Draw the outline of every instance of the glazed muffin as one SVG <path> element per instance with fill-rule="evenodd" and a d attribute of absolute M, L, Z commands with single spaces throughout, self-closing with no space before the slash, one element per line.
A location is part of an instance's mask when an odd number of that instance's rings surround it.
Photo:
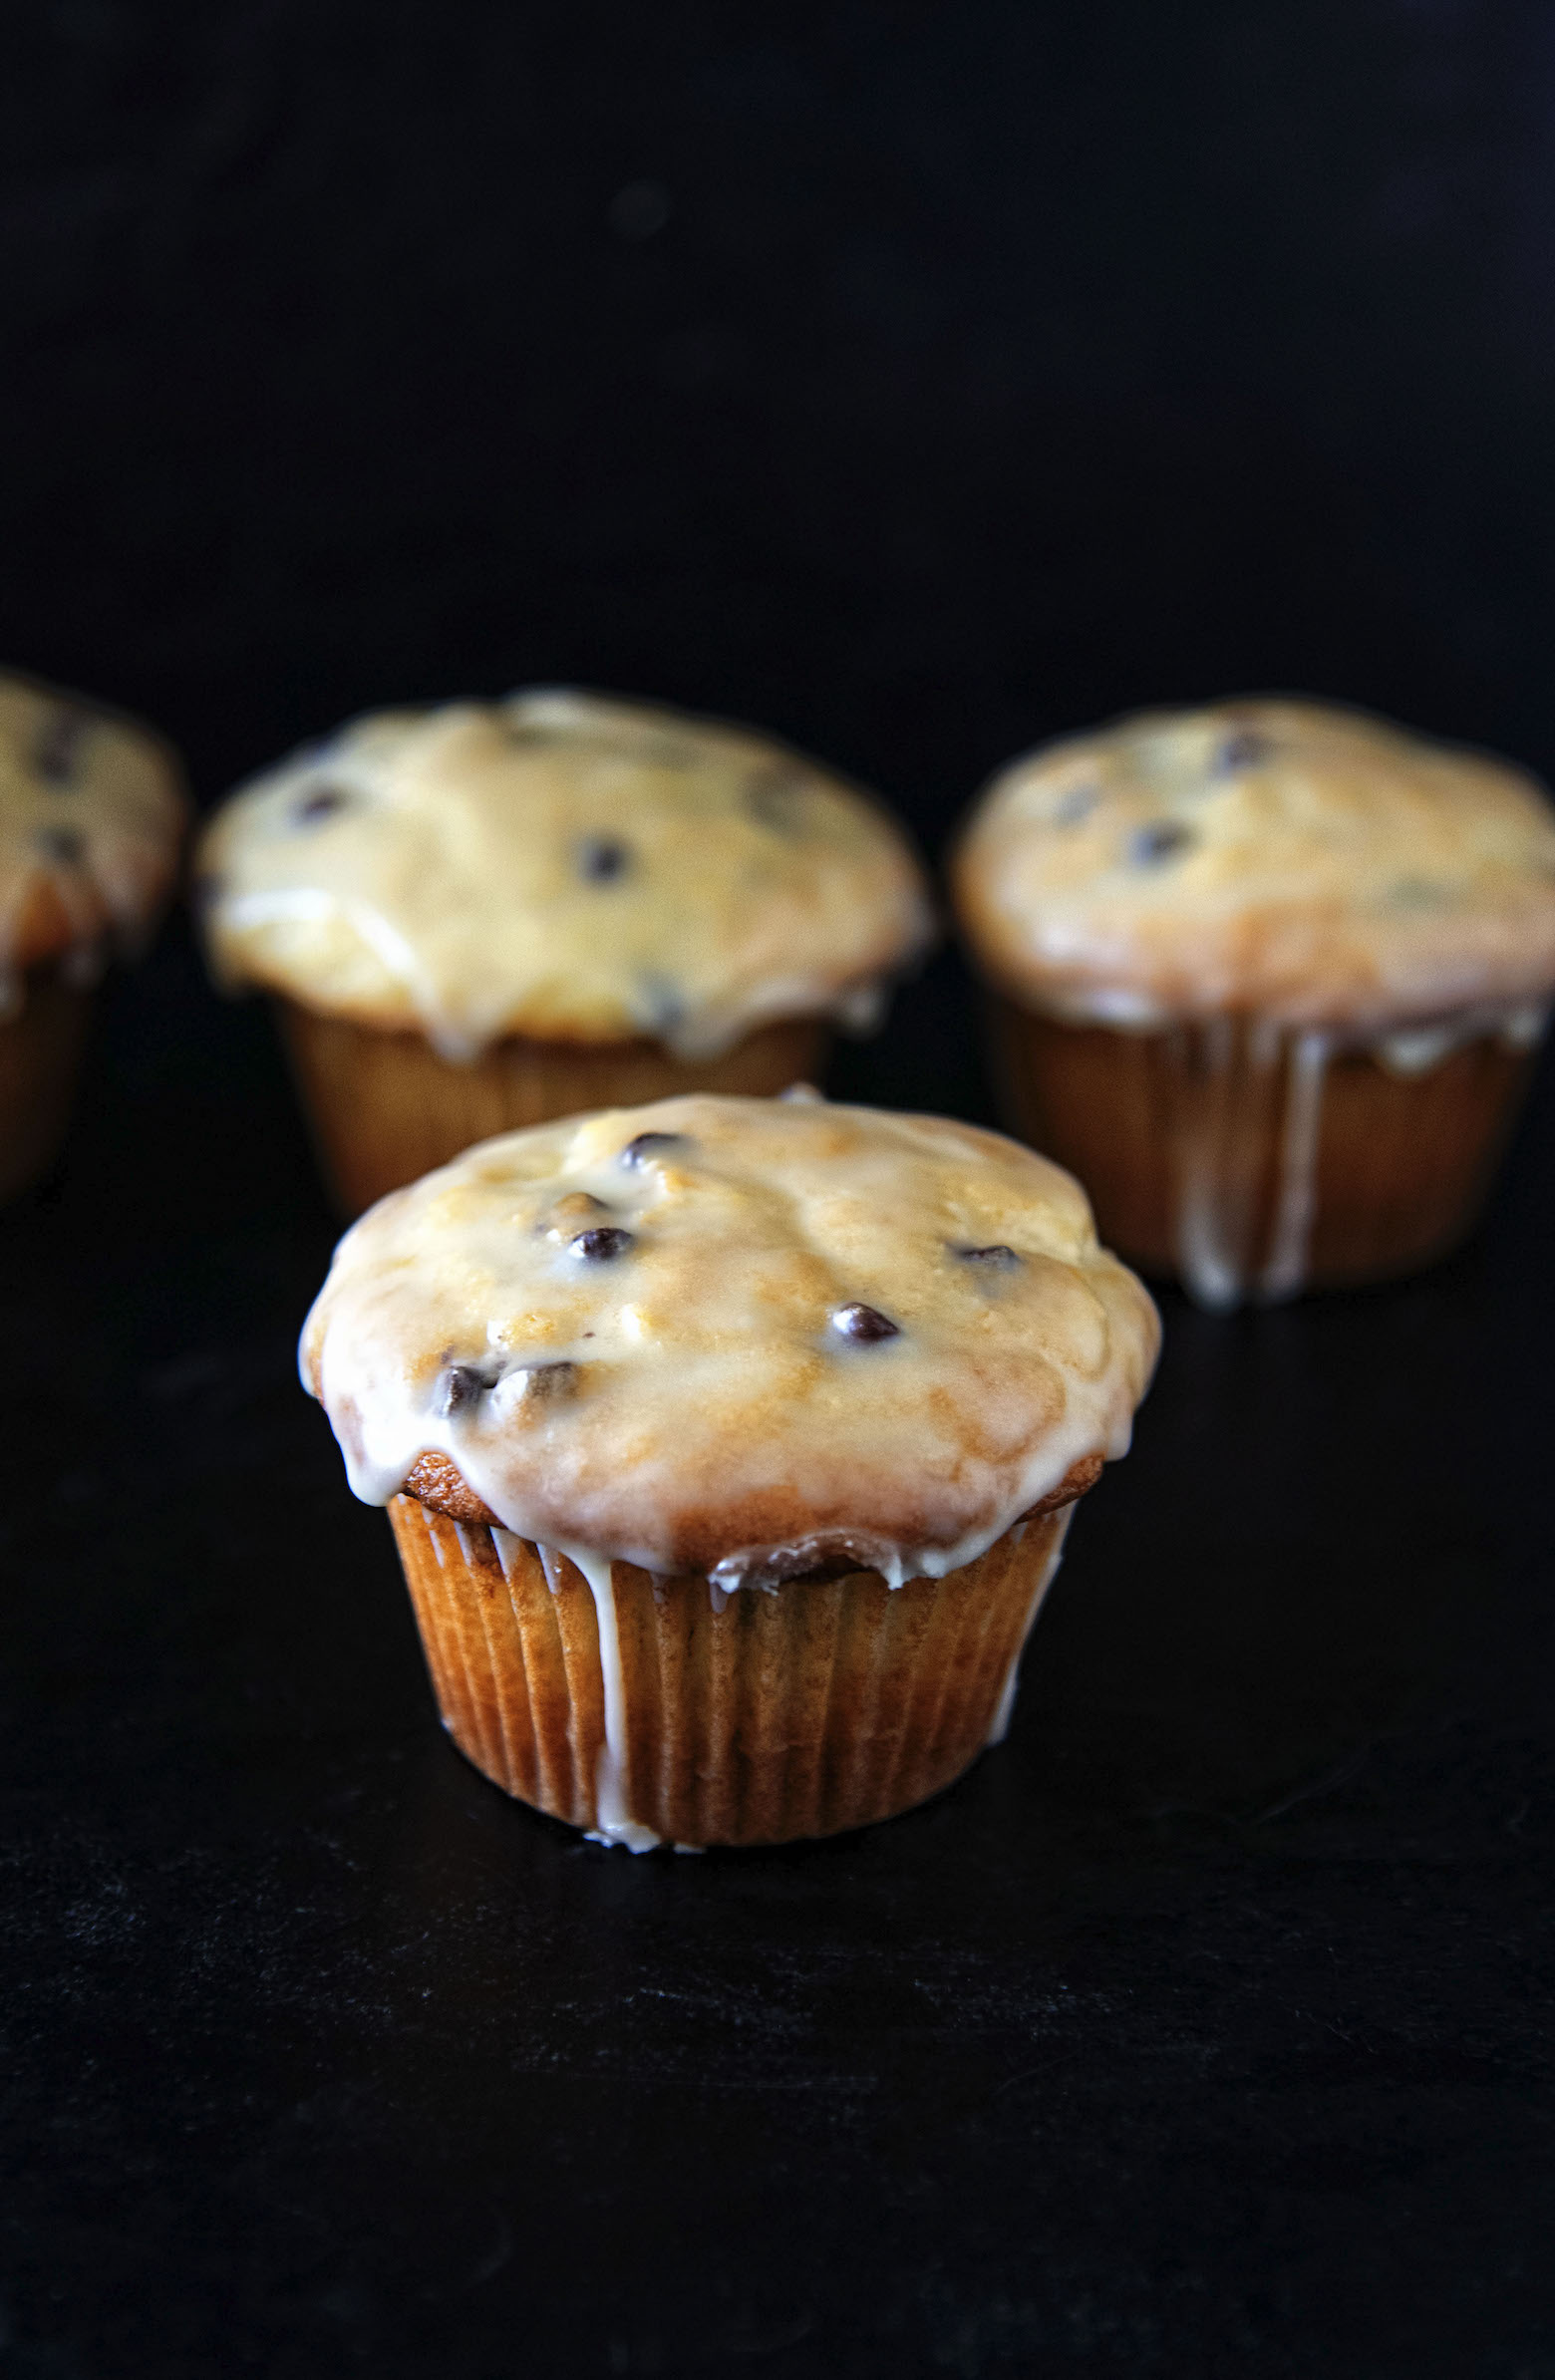
<path fill-rule="evenodd" d="M 250 785 L 219 812 L 201 846 L 198 889 L 218 978 L 275 992 L 322 1156 L 342 1204 L 352 1213 L 486 1134 L 571 1112 L 699 1088 L 770 1093 L 820 1070 L 832 1021 L 865 1031 L 880 1019 L 890 979 L 925 948 L 931 927 L 921 872 L 904 838 L 873 802 L 807 760 L 750 732 L 661 710 L 568 692 L 526 692 L 502 702 L 369 716 Z"/>
<path fill-rule="evenodd" d="M 1007 1724 L 1022 1646 L 1080 1497 L 1125 1446 L 1158 1347 L 1155 1310 L 1137 1281 L 1098 1246 L 1085 1195 L 1060 1169 L 998 1135 L 939 1119 L 828 1105 L 813 1094 L 773 1100 L 697 1095 L 545 1125 L 489 1141 L 382 1204 L 345 1236 L 301 1339 L 302 1378 L 328 1411 L 358 1496 L 389 1508 L 443 1716 L 459 1747 L 502 1788 L 610 1843 L 751 1844 L 827 1834 L 900 1811 L 948 1785 Z"/>
<path fill-rule="evenodd" d="M 975 957 L 992 985 L 1005 1085 L 1015 1126 L 1085 1180 L 1104 1236 L 1147 1270 L 1178 1274 L 1201 1303 L 1218 1308 L 1410 1271 L 1453 1245 L 1473 1223 L 1522 1092 L 1555 986 L 1555 814 L 1537 783 L 1509 765 L 1346 710 L 1295 701 L 1245 700 L 1193 712 L 1143 715 L 1043 749 L 999 774 L 977 807 L 954 862 L 956 902 Z"/>
<path fill-rule="evenodd" d="M 151 732 L 78 697 L 20 676 L 0 674 L 0 1197 L 10 1196 L 46 1174 L 63 1140 L 90 1016 L 93 989 L 111 957 L 134 955 L 147 939 L 172 887 L 185 815 L 179 772 L 169 749 Z"/>

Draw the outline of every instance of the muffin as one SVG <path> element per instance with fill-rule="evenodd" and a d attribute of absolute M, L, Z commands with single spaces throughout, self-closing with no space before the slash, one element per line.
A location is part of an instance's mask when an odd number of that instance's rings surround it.
<path fill-rule="evenodd" d="M 1447 1250 L 1472 1226 L 1521 1096 L 1555 986 L 1555 814 L 1538 784 L 1511 766 L 1348 710 L 1289 700 L 1239 700 L 1192 712 L 1148 714 L 1051 745 L 1002 771 L 977 806 L 954 861 L 956 904 L 974 955 L 991 984 L 1005 1089 L 1014 1126 L 1085 1181 L 1104 1237 L 1149 1272 L 1175 1274 L 1211 1309 L 1405 1273 Z"/>
<path fill-rule="evenodd" d="M 874 803 L 809 761 L 744 730 L 604 698 L 557 691 L 367 717 L 240 791 L 212 821 L 199 854 L 199 892 L 213 968 L 227 985 L 258 984 L 274 993 L 327 1174 L 349 1213 L 491 1133 L 577 1111 L 699 1089 L 770 1093 L 820 1070 L 831 1021 L 864 1031 L 879 1021 L 889 980 L 925 948 L 931 927 L 921 872 L 904 838 Z"/>
<path fill-rule="evenodd" d="M 1017 1661 L 1079 1498 L 1123 1450 L 1158 1347 L 1156 1313 L 1136 1279 L 1098 1247 L 1086 1197 L 1065 1173 L 1011 1141 L 955 1122 L 827 1104 L 813 1094 L 773 1100 L 697 1094 L 496 1137 L 383 1203 L 345 1235 L 302 1337 L 301 1375 L 327 1409 L 358 1496 L 389 1508 L 444 1722 L 466 1757 L 505 1790 L 611 1844 L 757 1844 L 831 1833 L 903 1810 L 948 1785 L 1008 1723 Z"/>
<path fill-rule="evenodd" d="M 154 734 L 81 698 L 17 675 L 0 674 L 0 1197 L 11 1196 L 47 1173 L 63 1140 L 90 1017 L 93 989 L 112 955 L 133 956 L 147 938 L 172 886 L 185 814 L 178 768 L 168 748 Z"/>

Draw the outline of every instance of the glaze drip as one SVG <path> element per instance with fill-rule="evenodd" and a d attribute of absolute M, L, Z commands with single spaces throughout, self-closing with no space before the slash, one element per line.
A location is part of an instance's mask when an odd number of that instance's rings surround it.
<path fill-rule="evenodd" d="M 1281 1025 L 1276 1019 L 1220 1017 L 1175 1027 L 1167 1039 L 1174 1088 L 1166 1124 L 1175 1203 L 1174 1248 L 1181 1279 L 1195 1301 L 1210 1311 L 1228 1312 L 1250 1299 L 1272 1303 L 1296 1297 L 1307 1284 L 1315 1217 L 1326 1083 L 1332 1059 L 1357 1048 L 1400 1077 L 1416 1079 L 1474 1041 L 1494 1038 L 1511 1049 L 1530 1049 L 1544 1031 L 1548 1012 L 1537 1007 L 1479 1011 L 1376 1040 Z M 1271 1207 L 1264 1177 L 1270 1113 L 1275 1111 L 1278 1155 Z"/>

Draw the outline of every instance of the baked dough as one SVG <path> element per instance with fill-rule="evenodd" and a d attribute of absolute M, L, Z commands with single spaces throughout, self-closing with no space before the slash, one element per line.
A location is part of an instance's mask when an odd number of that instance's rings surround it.
<path fill-rule="evenodd" d="M 359 1496 L 384 1504 L 408 1482 L 456 1516 L 489 1517 L 525 1540 L 669 1574 L 703 1572 L 722 1585 L 769 1584 L 837 1560 L 900 1581 L 962 1568 L 1027 1513 L 1088 1487 L 1103 1458 L 1122 1454 L 1158 1349 L 1157 1314 L 1138 1281 L 1097 1245 L 1088 1202 L 1070 1175 L 1012 1141 L 958 1122 L 825 1103 L 812 1095 L 775 1100 L 697 1095 L 550 1124 L 487 1141 L 376 1207 L 346 1235 L 302 1337 L 302 1378 L 325 1405 Z"/>
<path fill-rule="evenodd" d="M 1492 1024 L 1546 1003 L 1555 984 L 1555 812 L 1531 776 L 1479 753 L 1429 741 L 1357 712 L 1295 700 L 1239 700 L 1196 711 L 1145 714 L 1046 747 L 1004 769 L 987 790 L 962 841 L 953 870 L 958 909 L 980 961 L 1014 999 L 1071 1019 L 1148 1028 L 1237 1010 L 1288 1025 L 1383 1033 L 1472 1010 Z"/>
<path fill-rule="evenodd" d="M 200 898 L 214 967 L 227 982 L 265 985 L 315 1009 L 391 1030 L 420 1029 L 447 1057 L 469 1059 L 502 1035 L 556 1041 L 609 1041 L 651 1036 L 685 1058 L 713 1056 L 771 1020 L 829 1015 L 862 1027 L 878 1016 L 887 979 L 925 948 L 932 929 L 921 873 L 904 837 L 874 803 L 815 764 L 749 732 L 648 707 L 570 692 L 528 692 L 501 702 L 370 715 L 253 782 L 217 813 L 199 853 Z"/>

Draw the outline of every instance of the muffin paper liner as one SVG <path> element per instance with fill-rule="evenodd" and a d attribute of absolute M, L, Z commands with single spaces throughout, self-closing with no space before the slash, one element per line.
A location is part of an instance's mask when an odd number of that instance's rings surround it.
<path fill-rule="evenodd" d="M 457 1745 L 505 1791 L 585 1830 L 642 1850 L 656 1843 L 754 1845 L 835 1833 L 901 1812 L 946 1787 L 1005 1729 L 1021 1647 L 1059 1560 L 1073 1506 L 1016 1527 L 963 1570 L 890 1590 L 874 1572 L 724 1595 L 702 1577 L 661 1578 L 628 1564 L 579 1563 L 501 1530 L 455 1521 L 402 1493 L 389 1507 L 439 1706 Z"/>
<path fill-rule="evenodd" d="M 10 1197 L 46 1175 L 63 1142 L 92 1012 L 92 993 L 63 981 L 53 967 L 31 970 L 25 982 L 23 1006 L 17 1015 L 0 1024 L 0 1197 Z"/>
<path fill-rule="evenodd" d="M 596 1108 L 637 1104 L 698 1090 L 767 1095 L 817 1074 L 824 1062 L 830 1035 L 818 1019 L 789 1020 L 763 1027 L 714 1059 L 686 1062 L 647 1039 L 609 1043 L 555 1042 L 507 1037 L 467 1064 L 443 1058 L 421 1033 L 380 1029 L 312 1011 L 283 998 L 276 1003 L 288 1051 L 325 1173 L 342 1209 L 353 1215 L 485 1137 Z"/>
<path fill-rule="evenodd" d="M 1132 1033 L 1048 1019 L 1001 1000 L 995 1018 L 1014 1128 L 1078 1175 L 1090 1198 L 1102 1241 L 1150 1271 L 1178 1275 L 1201 1304 L 1224 1310 L 1250 1297 L 1276 1301 L 1303 1289 L 1387 1278 L 1424 1265 L 1462 1239 L 1476 1219 L 1531 1071 L 1531 1053 L 1488 1031 L 1466 1039 L 1419 1072 L 1396 1072 L 1370 1051 L 1318 1032 L 1283 1029 L 1268 1021 L 1227 1016 L 1162 1032 Z"/>

